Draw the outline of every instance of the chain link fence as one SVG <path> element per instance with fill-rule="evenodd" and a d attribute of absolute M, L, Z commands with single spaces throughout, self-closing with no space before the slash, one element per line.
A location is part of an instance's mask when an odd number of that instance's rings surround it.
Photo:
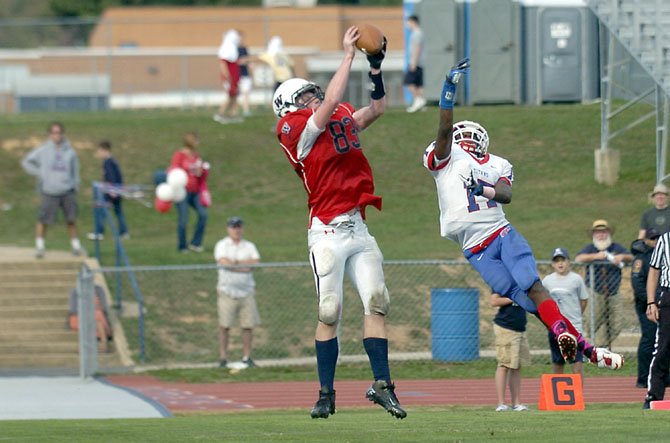
<path fill-rule="evenodd" d="M 384 267 L 386 281 L 391 297 L 391 309 L 387 318 L 390 352 L 395 358 L 435 358 L 455 361 L 495 355 L 492 321 L 496 311 L 489 303 L 491 291 L 467 261 L 386 261 Z M 209 364 L 218 361 L 217 270 L 215 265 L 192 265 L 121 268 L 103 268 L 92 272 L 102 272 L 116 305 L 132 358 L 139 364 L 169 365 Z M 281 360 L 314 358 L 314 331 L 317 321 L 317 304 L 311 267 L 306 263 L 268 263 L 255 266 L 253 272 L 256 282 L 256 298 L 262 322 L 253 332 L 253 357 L 257 360 Z M 623 268 L 618 295 L 603 297 L 599 284 L 588 286 L 592 295 L 583 316 L 585 336 L 594 344 L 607 345 L 629 354 L 634 353 L 639 339 L 639 329 L 630 282 L 630 268 Z M 365 355 L 362 340 L 363 309 L 355 289 L 346 280 L 342 320 L 339 333 L 341 356 Z M 531 350 L 536 354 L 548 354 L 547 331 L 540 321 L 529 316 L 527 331 Z M 231 331 L 229 358 L 242 358 L 240 330 L 234 327 Z M 476 298 L 464 311 L 457 301 L 443 299 L 435 306 L 430 301 L 455 292 L 461 299 Z M 573 264 L 573 270 L 583 276 L 596 267 Z M 538 262 L 541 277 L 553 272 L 549 262 Z M 448 355 L 442 359 L 435 350 L 449 347 Z M 141 293 L 139 307 L 134 296 L 134 288 Z M 592 272 L 588 282 L 598 281 Z M 127 278 L 131 272 L 135 280 Z"/>

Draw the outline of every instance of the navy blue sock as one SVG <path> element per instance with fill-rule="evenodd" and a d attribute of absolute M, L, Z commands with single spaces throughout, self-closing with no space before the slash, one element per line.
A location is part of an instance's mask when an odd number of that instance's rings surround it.
<path fill-rule="evenodd" d="M 315 340 L 315 344 L 319 379 L 321 387 L 327 387 L 331 392 L 334 391 L 334 380 L 336 367 L 339 351 L 339 347 L 337 337 L 326 341 L 321 341 Z"/>
<path fill-rule="evenodd" d="M 368 355 L 375 381 L 380 380 L 385 380 L 389 385 L 391 382 L 390 371 L 388 361 L 388 340 L 384 338 L 371 337 L 369 338 L 365 338 L 363 342 L 366 351 Z"/>

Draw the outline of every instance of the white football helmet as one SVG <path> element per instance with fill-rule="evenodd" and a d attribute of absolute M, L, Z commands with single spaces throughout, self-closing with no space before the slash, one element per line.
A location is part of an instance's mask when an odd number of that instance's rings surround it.
<path fill-rule="evenodd" d="M 298 104 L 298 100 L 301 95 L 307 92 L 312 92 L 316 98 L 323 101 L 324 95 L 320 87 L 314 83 L 301 78 L 292 78 L 285 81 L 278 87 L 273 96 L 272 106 L 276 115 L 280 118 L 286 115 L 287 113 L 306 108 L 307 103 Z"/>
<path fill-rule="evenodd" d="M 478 123 L 471 121 L 461 121 L 454 124 L 453 142 L 456 143 L 464 149 L 479 158 L 483 157 L 487 154 L 489 143 L 489 138 L 486 130 Z"/>

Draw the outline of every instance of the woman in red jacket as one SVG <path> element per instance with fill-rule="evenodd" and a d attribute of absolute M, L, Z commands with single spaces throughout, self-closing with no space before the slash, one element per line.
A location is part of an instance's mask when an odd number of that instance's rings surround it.
<path fill-rule="evenodd" d="M 187 172 L 188 180 L 186 186 L 186 198 L 176 203 L 178 218 L 177 234 L 178 238 L 178 251 L 183 252 L 192 251 L 201 253 L 204 249 L 202 244 L 208 216 L 208 212 L 201 198 L 201 193 L 206 190 L 206 181 L 208 173 L 208 164 L 203 161 L 196 149 L 199 143 L 199 136 L 193 132 L 185 133 L 183 140 L 184 146 L 173 155 L 169 169 L 180 168 Z M 186 231 L 189 215 L 189 205 L 196 211 L 198 218 L 194 234 L 188 247 L 186 241 Z"/>

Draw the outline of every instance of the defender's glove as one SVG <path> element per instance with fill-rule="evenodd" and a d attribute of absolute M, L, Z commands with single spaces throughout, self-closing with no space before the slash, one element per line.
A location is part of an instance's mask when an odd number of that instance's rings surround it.
<path fill-rule="evenodd" d="M 445 110 L 449 110 L 453 109 L 456 89 L 456 86 L 462 75 L 469 69 L 470 63 L 469 58 L 464 58 L 458 62 L 455 66 L 451 68 L 445 79 L 442 90 L 439 103 L 441 109 Z"/>
<path fill-rule="evenodd" d="M 451 69 L 447 76 L 447 80 L 453 84 L 456 85 L 459 81 L 462 75 L 466 73 L 470 66 L 470 58 L 465 58 L 461 60 L 453 67 Z"/>
<path fill-rule="evenodd" d="M 474 176 L 474 172 L 471 170 L 469 175 L 458 174 L 465 185 L 467 192 L 475 196 L 479 196 L 483 195 L 484 185 L 478 182 L 478 181 Z"/>
<path fill-rule="evenodd" d="M 377 54 L 371 55 L 366 56 L 368 61 L 371 68 L 376 69 L 380 69 L 383 59 L 384 61 L 387 45 L 387 40 L 385 36 L 383 38 L 383 42 L 381 50 Z"/>

